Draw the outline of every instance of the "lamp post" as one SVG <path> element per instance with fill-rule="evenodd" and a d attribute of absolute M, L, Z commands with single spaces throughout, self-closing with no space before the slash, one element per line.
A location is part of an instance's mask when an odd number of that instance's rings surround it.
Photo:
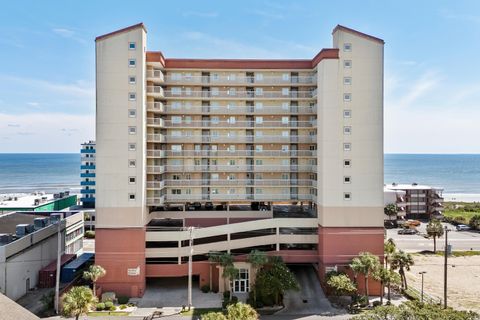
<path fill-rule="evenodd" d="M 447 226 L 444 227 L 445 233 L 445 239 L 444 258 L 444 307 L 446 310 L 447 306 L 447 276 L 448 248 L 448 232 L 451 231 Z"/>
<path fill-rule="evenodd" d="M 428 273 L 426 271 L 422 271 L 418 273 L 421 275 L 421 302 L 422 304 L 424 300 L 423 296 L 424 298 L 424 274 Z"/>
<path fill-rule="evenodd" d="M 190 226 L 189 228 L 188 226 L 189 236 L 189 250 L 188 271 L 188 310 L 190 310 L 192 306 L 192 265 L 193 245 L 193 235 L 194 227 Z"/>

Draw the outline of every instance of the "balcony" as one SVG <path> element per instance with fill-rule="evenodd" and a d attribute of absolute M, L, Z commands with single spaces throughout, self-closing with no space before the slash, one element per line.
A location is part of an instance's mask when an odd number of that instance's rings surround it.
<path fill-rule="evenodd" d="M 80 190 L 81 194 L 93 194 L 95 193 L 95 189 L 82 189 Z"/>
<path fill-rule="evenodd" d="M 152 165 L 154 166 L 147 166 L 147 173 L 152 174 L 161 174 L 165 173 L 165 166 L 158 166 Z"/>
<path fill-rule="evenodd" d="M 165 108 L 163 103 L 161 102 L 147 102 L 147 111 L 158 112 L 165 112 Z"/>
<path fill-rule="evenodd" d="M 164 91 L 162 87 L 160 86 L 147 86 L 147 95 L 152 96 L 156 98 L 163 98 L 164 96 Z"/>
<path fill-rule="evenodd" d="M 162 93 L 167 98 L 180 98 L 184 99 L 188 98 L 197 99 L 269 99 L 286 99 L 290 100 L 303 99 L 313 99 L 316 95 L 316 90 L 298 91 L 289 91 L 287 94 L 280 91 L 264 91 L 260 93 L 252 91 L 239 90 L 234 92 L 226 90 L 212 91 L 187 90 L 173 91 L 168 89 L 163 92 L 162 87 L 153 87 L 152 90 L 156 88 L 162 89 Z M 147 93 L 149 88 L 151 87 L 147 87 Z"/>
<path fill-rule="evenodd" d="M 94 149 L 81 149 L 81 153 L 94 153 L 97 151 Z"/>
<path fill-rule="evenodd" d="M 162 134 L 147 134 L 147 142 L 155 142 L 164 143 L 166 140 L 165 136 Z"/>
<path fill-rule="evenodd" d="M 93 154 L 85 154 L 81 156 L 81 162 L 95 162 L 96 157 L 95 156 L 94 154 Z M 88 155 L 88 157 L 86 156 Z"/>
<path fill-rule="evenodd" d="M 170 187 L 180 187 L 203 186 L 238 186 L 240 185 L 251 186 L 311 186 L 317 183 L 313 180 L 297 179 L 234 179 L 230 180 L 226 179 L 195 179 L 193 180 L 165 180 L 163 185 L 161 187 L 165 186 Z M 150 183 L 155 184 L 159 182 L 147 182 L 147 187 Z"/>
<path fill-rule="evenodd" d="M 159 118 L 147 118 L 147 125 L 153 127 L 161 127 L 161 128 L 165 127 L 165 122 L 163 119 Z"/>
<path fill-rule="evenodd" d="M 93 197 L 81 197 L 80 200 L 82 202 L 95 202 L 95 198 Z"/>
<path fill-rule="evenodd" d="M 147 81 L 151 81 L 156 83 L 160 83 L 164 82 L 164 75 L 162 71 L 160 70 L 147 70 L 146 74 L 147 80 Z"/>
<path fill-rule="evenodd" d="M 239 76 L 231 77 L 233 76 L 220 75 L 216 77 L 212 76 L 195 76 L 177 75 L 173 76 L 169 74 L 165 77 L 167 83 L 171 85 L 176 84 L 185 85 L 189 84 L 196 85 L 265 85 L 282 85 L 286 86 L 297 85 L 316 85 L 316 75 L 286 77 L 280 76 L 263 76 L 261 79 L 259 78 L 243 76 Z"/>
<path fill-rule="evenodd" d="M 95 177 L 95 173 L 82 173 L 81 172 L 80 177 L 87 177 L 85 178 Z"/>
<path fill-rule="evenodd" d="M 298 201 L 314 201 L 314 195 L 308 194 L 286 194 L 187 194 L 183 195 L 171 194 L 166 195 L 165 202 L 189 202 L 201 200 L 224 201 L 291 201 L 291 200 Z"/>
<path fill-rule="evenodd" d="M 276 135 L 254 136 L 244 136 L 246 135 L 238 136 L 232 136 L 194 135 L 182 135 L 178 136 L 166 135 L 166 142 L 169 143 L 183 142 L 184 143 L 190 142 L 191 143 L 220 143 L 224 142 L 233 143 L 301 143 L 311 143 L 316 142 L 316 135 L 311 136 L 307 135 L 295 136 L 280 136 Z"/>
<path fill-rule="evenodd" d="M 316 172 L 316 165 L 279 165 L 274 164 L 270 165 L 166 165 L 166 171 L 171 172 L 249 172 L 247 171 L 256 172 Z"/>
<path fill-rule="evenodd" d="M 147 189 L 160 189 L 165 187 L 165 181 L 147 181 Z"/>
<path fill-rule="evenodd" d="M 278 121 L 265 121 L 261 122 L 251 121 L 214 121 L 210 120 L 194 121 L 188 121 L 174 122 L 170 120 L 161 121 L 162 119 L 147 118 L 147 124 L 151 125 L 152 124 L 165 125 L 166 128 L 211 128 L 209 129 L 218 128 L 311 128 L 316 127 L 316 121 L 287 121 L 285 122 L 280 120 Z"/>
<path fill-rule="evenodd" d="M 95 169 L 96 166 L 94 165 L 81 165 L 81 169 L 83 170 L 88 169 Z"/>
<path fill-rule="evenodd" d="M 93 186 L 95 185 L 95 181 L 81 181 L 80 185 L 83 186 Z"/>
<path fill-rule="evenodd" d="M 155 197 L 147 197 L 147 202 L 146 204 L 150 206 L 159 206 L 164 204 L 165 199 L 165 195 L 161 196 Z"/>
<path fill-rule="evenodd" d="M 286 107 L 279 105 L 262 106 L 261 108 L 258 106 L 240 106 L 224 105 L 192 106 L 183 104 L 179 106 L 166 105 L 165 112 L 169 114 L 218 114 L 222 115 L 229 114 L 237 114 L 241 115 L 248 114 L 274 115 L 297 114 L 317 114 L 317 109 L 316 105 L 312 106 L 286 106 Z"/>
<path fill-rule="evenodd" d="M 166 150 L 168 151 L 160 150 L 147 150 L 147 157 L 216 157 L 214 158 L 221 157 L 316 157 L 316 150 L 301 150 L 293 151 L 271 150 L 255 151 L 257 150 L 237 150 L 233 151 L 227 150 L 190 150 L 176 151 Z"/>

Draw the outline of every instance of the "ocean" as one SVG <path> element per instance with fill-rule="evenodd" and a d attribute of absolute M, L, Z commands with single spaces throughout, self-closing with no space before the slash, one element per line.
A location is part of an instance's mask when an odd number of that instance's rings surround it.
<path fill-rule="evenodd" d="M 430 185 L 444 188 L 446 194 L 471 194 L 480 195 L 480 154 L 385 154 L 385 183 L 415 183 Z M 53 192 L 67 190 L 78 191 L 80 179 L 80 154 L 0 154 L 0 193 L 15 193 L 39 191 Z"/>

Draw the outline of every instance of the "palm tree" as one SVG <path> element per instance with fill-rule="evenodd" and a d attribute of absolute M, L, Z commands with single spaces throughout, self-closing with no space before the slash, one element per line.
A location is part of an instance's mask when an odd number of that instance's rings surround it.
<path fill-rule="evenodd" d="M 398 210 L 398 208 L 396 204 L 392 203 L 388 204 L 384 207 L 384 212 L 390 219 L 393 215 L 394 216 L 396 217 Z"/>
<path fill-rule="evenodd" d="M 209 254 L 209 260 L 212 262 L 217 263 L 223 268 L 222 277 L 224 280 L 224 289 L 226 292 L 227 286 L 227 279 L 231 280 L 238 276 L 238 270 L 234 266 L 234 259 L 231 253 L 223 252 L 213 252 Z"/>
<path fill-rule="evenodd" d="M 95 297 L 96 295 L 96 283 L 98 280 L 106 275 L 106 270 L 102 267 L 99 265 L 91 265 L 88 270 L 89 271 L 84 271 L 83 277 L 84 279 L 92 281 L 93 287 L 93 293 Z"/>
<path fill-rule="evenodd" d="M 393 239 L 391 238 L 389 238 L 384 244 L 384 252 L 385 268 L 389 267 L 388 266 L 389 260 L 392 255 L 396 252 L 396 245 Z"/>
<path fill-rule="evenodd" d="M 358 276 L 363 270 L 363 266 L 358 258 L 354 258 L 350 264 L 349 266 L 351 269 L 353 273 L 354 282 L 357 287 L 358 287 Z"/>
<path fill-rule="evenodd" d="M 367 298 L 367 302 L 369 305 L 369 277 L 373 271 L 377 269 L 380 265 L 380 262 L 378 256 L 376 256 L 368 252 L 361 252 L 357 258 L 354 258 L 359 260 L 360 265 L 362 266 L 361 269 L 364 276 L 365 286 L 365 294 Z"/>
<path fill-rule="evenodd" d="M 268 259 L 265 253 L 257 250 L 254 250 L 250 252 L 251 253 L 247 256 L 247 260 L 251 265 L 255 272 L 262 267 L 268 262 Z M 254 305 L 256 305 L 256 286 L 253 286 L 253 297 Z"/>
<path fill-rule="evenodd" d="M 427 234 L 432 237 L 433 237 L 434 245 L 434 253 L 436 253 L 436 239 L 437 237 L 441 237 L 444 233 L 444 229 L 442 225 L 439 220 L 435 219 L 431 219 L 426 228 Z"/>
<path fill-rule="evenodd" d="M 372 276 L 375 280 L 380 281 L 381 285 L 381 288 L 380 303 L 383 304 L 384 288 L 386 285 L 388 288 L 388 294 L 387 298 L 389 302 L 391 299 L 390 290 L 391 284 L 399 284 L 400 282 L 400 277 L 397 273 L 392 270 L 388 269 L 384 267 L 379 267 L 373 272 Z"/>
<path fill-rule="evenodd" d="M 63 312 L 64 316 L 73 317 L 77 320 L 79 319 L 80 315 L 85 314 L 88 312 L 97 300 L 93 293 L 91 289 L 85 286 L 78 286 L 73 288 L 62 296 Z"/>
<path fill-rule="evenodd" d="M 411 266 L 415 263 L 411 255 L 401 250 L 393 254 L 391 264 L 391 269 L 393 270 L 397 270 L 398 268 L 398 272 L 401 278 L 401 283 L 402 289 L 407 289 L 407 282 L 405 274 L 405 270 L 409 271 Z"/>

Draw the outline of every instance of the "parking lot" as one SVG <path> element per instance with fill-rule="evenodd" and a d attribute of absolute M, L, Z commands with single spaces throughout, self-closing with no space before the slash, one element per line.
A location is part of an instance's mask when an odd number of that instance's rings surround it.
<path fill-rule="evenodd" d="M 417 252 L 427 250 L 433 251 L 433 240 L 425 238 L 426 230 L 426 223 L 422 223 L 417 229 L 419 233 L 415 235 L 399 235 L 398 232 L 400 228 L 386 230 L 387 238 L 393 238 L 399 249 L 409 252 Z M 452 248 L 453 251 L 464 251 L 471 250 L 480 251 L 480 232 L 476 231 L 456 231 L 455 226 L 445 223 L 441 223 L 449 228 L 451 230 L 448 234 L 448 241 Z M 437 250 L 444 250 L 445 237 L 443 236 L 437 239 Z"/>

